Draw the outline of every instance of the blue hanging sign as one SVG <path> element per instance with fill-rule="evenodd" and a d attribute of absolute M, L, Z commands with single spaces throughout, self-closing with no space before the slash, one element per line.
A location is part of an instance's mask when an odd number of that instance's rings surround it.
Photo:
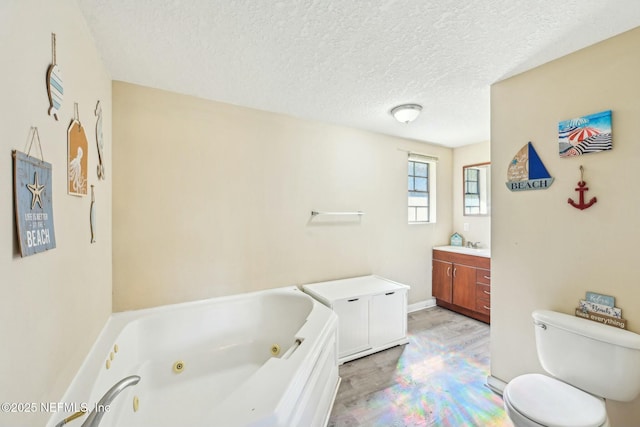
<path fill-rule="evenodd" d="M 24 257 L 48 250 L 56 247 L 52 205 L 52 178 L 51 164 L 14 150 L 13 154 L 14 166 L 14 194 L 17 232 L 21 256 Z"/>

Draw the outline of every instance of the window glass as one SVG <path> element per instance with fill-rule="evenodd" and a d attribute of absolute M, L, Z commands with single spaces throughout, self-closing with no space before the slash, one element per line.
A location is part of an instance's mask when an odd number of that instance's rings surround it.
<path fill-rule="evenodd" d="M 429 175 L 432 164 L 415 160 L 409 160 L 408 165 L 408 223 L 430 222 L 430 207 Z"/>

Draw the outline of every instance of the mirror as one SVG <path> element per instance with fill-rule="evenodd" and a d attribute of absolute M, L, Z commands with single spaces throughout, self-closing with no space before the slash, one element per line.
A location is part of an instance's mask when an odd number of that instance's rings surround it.
<path fill-rule="evenodd" d="M 463 166 L 463 194 L 464 216 L 481 216 L 490 214 L 490 162 L 475 164 Z"/>

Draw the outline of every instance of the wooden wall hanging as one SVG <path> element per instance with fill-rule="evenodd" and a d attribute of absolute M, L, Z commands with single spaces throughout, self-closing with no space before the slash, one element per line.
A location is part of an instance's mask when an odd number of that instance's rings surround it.
<path fill-rule="evenodd" d="M 579 305 L 575 310 L 575 315 L 587 319 L 623 329 L 627 329 L 627 320 L 622 318 L 622 310 L 615 306 L 615 298 L 612 296 L 599 294 L 594 292 L 586 292 L 586 298 L 579 301 Z"/>
<path fill-rule="evenodd" d="M 550 187 L 553 182 L 554 178 L 552 178 L 538 155 L 531 142 L 529 142 L 521 148 L 511 161 L 507 171 L 507 176 L 508 180 L 506 183 L 507 188 L 512 191 L 520 191 L 546 189 Z"/>
<path fill-rule="evenodd" d="M 85 133 L 79 119 L 78 104 L 74 103 L 74 117 L 68 129 L 68 194 L 82 196 L 87 195 L 88 145 Z"/>
<path fill-rule="evenodd" d="M 105 173 L 103 161 L 104 155 L 104 145 L 102 127 L 102 110 L 101 106 L 100 101 L 97 101 L 95 112 L 96 117 L 97 115 L 96 126 L 96 140 L 98 152 L 98 160 L 97 173 L 98 179 L 103 180 L 105 179 Z"/>
<path fill-rule="evenodd" d="M 48 250 L 56 247 L 52 205 L 52 173 L 51 164 L 45 163 L 37 128 L 32 128 L 29 146 L 26 154 L 15 150 L 12 152 L 14 175 L 14 198 L 16 222 L 20 253 L 24 257 Z M 40 149 L 41 159 L 31 157 L 30 152 L 35 139 Z"/>
<path fill-rule="evenodd" d="M 91 238 L 90 242 L 95 244 L 95 234 L 96 230 L 95 221 L 95 202 L 94 185 L 91 185 L 91 195 L 90 216 L 90 226 Z"/>
<path fill-rule="evenodd" d="M 57 63 L 56 54 L 56 37 L 55 33 L 52 33 L 52 63 L 49 67 L 47 73 L 47 90 L 49 99 L 50 107 L 47 114 L 52 115 L 58 121 L 58 112 L 62 106 L 64 91 L 62 77 L 62 73 Z"/>

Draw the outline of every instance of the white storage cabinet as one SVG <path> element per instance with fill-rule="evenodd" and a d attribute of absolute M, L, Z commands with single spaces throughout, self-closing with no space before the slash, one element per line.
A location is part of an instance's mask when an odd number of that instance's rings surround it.
<path fill-rule="evenodd" d="M 338 332 L 338 360 L 340 364 L 361 357 L 395 346 L 408 343 L 407 332 L 407 293 L 409 286 L 394 282 L 377 276 L 373 275 L 304 285 L 302 287 L 305 292 L 335 311 L 339 319 Z"/>

